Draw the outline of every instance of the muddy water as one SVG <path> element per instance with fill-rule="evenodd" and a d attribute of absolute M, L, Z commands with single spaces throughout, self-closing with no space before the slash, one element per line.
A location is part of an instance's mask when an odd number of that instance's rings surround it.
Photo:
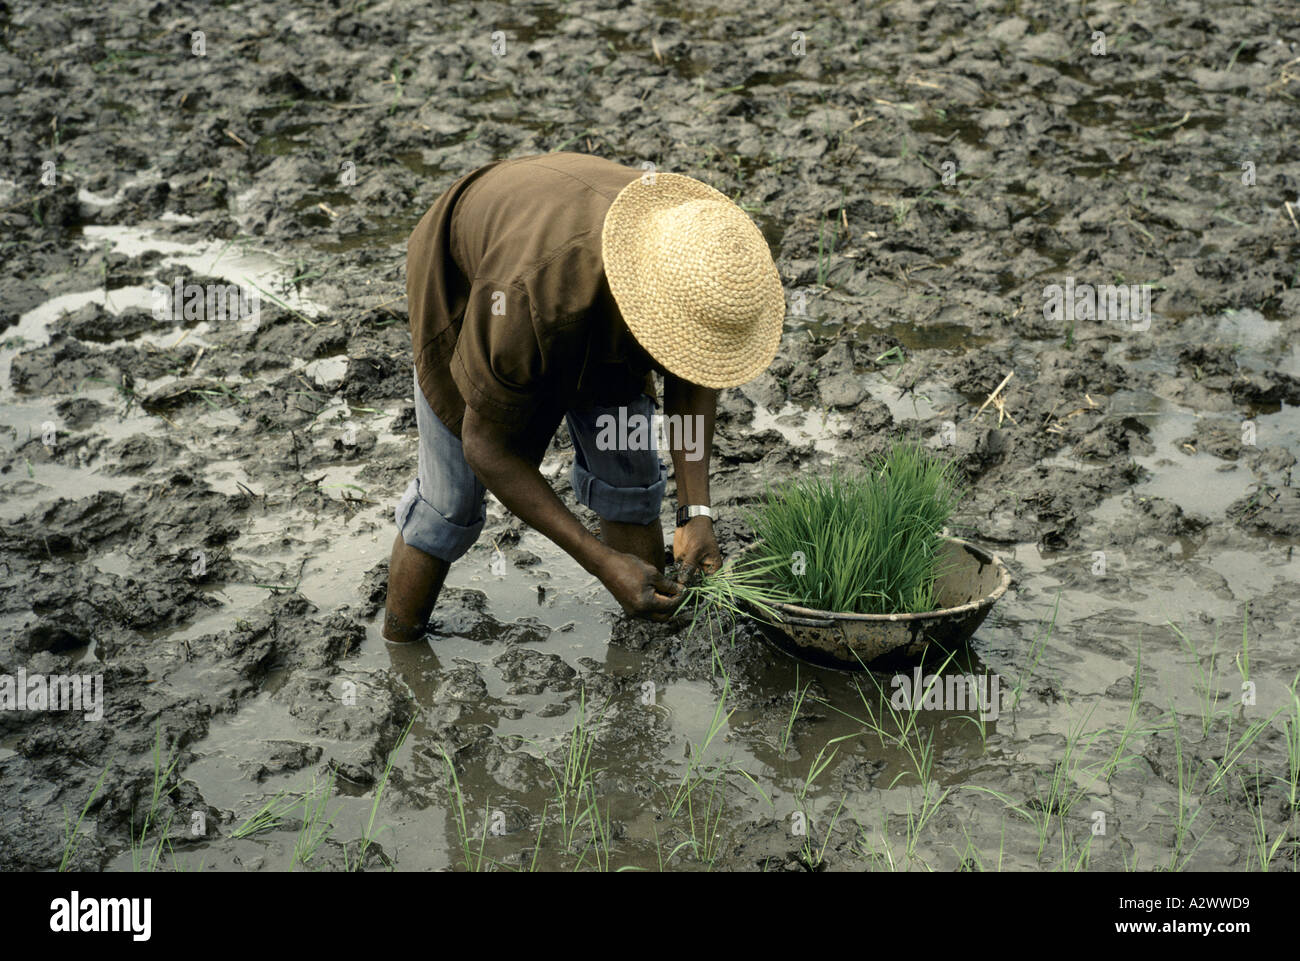
<path fill-rule="evenodd" d="M 1050 5 L 886 4 L 811 17 L 797 58 L 777 12 L 726 4 L 693 11 L 580 3 L 295 13 L 289 38 L 277 3 L 251 10 L 246 38 L 209 25 L 204 58 L 166 24 L 45 5 L 3 14 L 7 145 L 23 177 L 0 182 L 0 518 L 0 672 L 104 674 L 106 724 L 55 713 L 0 713 L 0 867 L 52 868 L 63 858 L 63 809 L 80 809 L 108 765 L 73 864 L 128 871 L 152 788 L 154 740 L 178 761 L 146 836 L 171 840 L 163 868 L 289 869 L 301 842 L 302 805 L 251 837 L 239 829 L 266 802 L 315 790 L 334 819 L 306 868 L 441 869 L 478 867 L 776 870 L 1251 868 L 1255 825 L 1298 837 L 1281 719 L 1299 663 L 1294 454 L 1300 443 L 1300 231 L 1293 225 L 1296 26 L 1277 3 L 1207 17 L 1200 3 L 1133 4 L 1100 26 L 1067 19 Z M 733 195 L 764 229 L 792 299 L 786 339 L 770 372 L 723 397 L 713 485 L 725 550 L 747 542 L 742 512 L 772 480 L 861 462 L 897 433 L 951 449 L 971 490 L 954 530 L 1002 554 L 1017 583 L 945 674 L 998 675 L 1004 699 L 996 720 L 969 709 L 919 710 L 905 750 L 885 704 L 908 664 L 860 677 L 809 667 L 768 648 L 750 626 L 628 623 L 594 579 L 491 501 L 483 539 L 451 574 L 429 645 L 391 650 L 377 634 L 394 503 L 415 467 L 402 241 L 429 204 L 459 174 L 491 159 L 564 148 L 690 173 Z M 255 331 L 223 319 L 156 323 L 148 316 L 153 286 L 179 277 L 264 291 Z M 1151 283 L 1151 327 L 1044 316 L 1045 285 Z M 554 785 L 574 741 L 592 744 L 583 796 L 600 804 L 569 832 L 576 796 Z M 570 450 L 558 438 L 543 468 L 569 503 Z M 1209 788 L 1241 730 L 1263 720 L 1263 730 Z M 1284 840 L 1272 866 L 1295 869 L 1296 843 Z M 1009 371 L 1002 405 L 976 412 Z M 38 80 L 57 46 L 59 84 Z M 1106 30 L 1110 53 L 1092 56 L 1093 29 Z M 1194 791 L 1179 799 L 1179 750 Z M 55 184 L 37 184 L 44 161 L 55 161 Z"/>

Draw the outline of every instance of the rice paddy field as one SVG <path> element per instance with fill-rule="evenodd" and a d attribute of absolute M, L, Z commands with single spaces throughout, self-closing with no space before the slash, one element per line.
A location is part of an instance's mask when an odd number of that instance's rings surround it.
<path fill-rule="evenodd" d="M 1300 11 L 1291 3 L 875 0 L 839 3 L 398 2 L 18 3 L 0 5 L 0 675 L 99 677 L 102 717 L 39 709 L 0 709 L 0 870 L 21 871 L 1294 872 L 1300 863 L 1299 493 L 1300 345 Z M 571 150 L 698 177 L 742 204 L 768 239 L 790 301 L 781 351 L 766 374 L 721 396 L 711 482 L 720 544 L 731 558 L 754 540 L 749 517 L 774 485 L 851 474 L 903 439 L 948 458 L 963 493 L 946 529 L 1002 558 L 1015 580 L 966 647 L 861 673 L 815 668 L 769 646 L 751 621 L 721 612 L 659 624 L 629 620 L 595 579 L 490 498 L 484 536 L 451 573 L 427 643 L 398 649 L 380 637 L 393 509 L 417 463 L 404 276 L 406 237 L 434 199 L 459 175 L 493 159 Z M 155 291 L 181 282 L 258 291 L 260 319 L 154 314 Z M 562 431 L 541 468 L 570 507 L 572 449 Z"/>

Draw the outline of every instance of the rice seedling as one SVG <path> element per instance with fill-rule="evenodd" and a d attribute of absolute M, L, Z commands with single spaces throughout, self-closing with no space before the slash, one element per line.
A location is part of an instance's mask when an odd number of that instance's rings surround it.
<path fill-rule="evenodd" d="M 320 325 L 316 322 L 299 311 L 293 308 L 280 298 L 260 286 L 245 276 L 243 279 L 244 283 L 254 288 L 282 309 L 292 314 L 309 325 L 314 328 Z"/>
<path fill-rule="evenodd" d="M 981 757 L 987 753 L 987 744 L 988 738 L 987 721 L 984 710 L 980 709 L 977 700 L 975 712 L 968 715 L 959 715 L 956 720 L 971 724 L 978 734 L 980 741 L 980 751 Z M 972 696 L 979 697 L 977 691 Z"/>
<path fill-rule="evenodd" d="M 856 678 L 854 684 L 867 715 L 866 720 L 851 718 L 876 734 L 881 747 L 891 746 L 904 750 L 921 785 L 927 784 L 929 767 L 926 754 L 932 747 L 932 733 L 928 740 L 923 741 L 917 728 L 922 706 L 937 684 L 941 684 L 944 672 L 951 664 L 956 654 L 951 651 L 933 674 L 925 674 L 923 653 L 920 666 L 922 677 L 926 679 L 925 685 L 919 692 L 915 690 L 902 706 L 896 706 L 893 698 L 887 694 L 873 672 L 865 672 L 875 688 L 879 706 L 870 701 Z M 891 730 L 887 730 L 884 722 L 887 718 Z M 853 717 L 841 711 L 847 717 Z"/>
<path fill-rule="evenodd" d="M 1203 808 L 1193 797 L 1196 793 L 1196 784 L 1201 766 L 1192 757 L 1185 760 L 1179 721 L 1171 703 L 1172 729 L 1175 747 L 1178 782 L 1177 809 L 1175 813 L 1173 846 L 1167 868 L 1171 871 L 1182 871 L 1206 836 L 1202 834 L 1189 848 L 1188 842 L 1193 824 Z"/>
<path fill-rule="evenodd" d="M 850 850 L 867 859 L 871 870 L 878 870 L 883 865 L 888 871 L 895 872 L 899 868 L 888 839 L 888 817 L 882 809 L 879 827 L 878 838 L 882 849 L 878 850 L 867 827 L 858 822 L 858 835 L 854 844 L 850 846 Z"/>
<path fill-rule="evenodd" d="M 966 841 L 964 849 L 958 852 L 954 846 L 953 850 L 958 853 L 959 865 L 957 870 L 970 872 L 974 871 L 983 872 L 987 871 L 982 855 L 978 848 L 974 843 L 965 824 L 961 824 L 961 828 Z M 1003 818 L 1001 824 L 997 864 L 995 870 L 1001 873 L 1005 846 L 1005 818 Z"/>
<path fill-rule="evenodd" d="M 1289 805 L 1294 811 L 1300 803 L 1300 697 L 1297 693 L 1297 685 L 1300 685 L 1300 674 L 1298 674 L 1290 689 L 1291 699 L 1283 725 L 1288 758 L 1288 771 L 1285 781 Z"/>
<path fill-rule="evenodd" d="M 1130 743 L 1135 737 L 1152 735 L 1160 728 L 1149 728 L 1139 729 L 1137 726 L 1141 695 L 1143 689 L 1141 644 L 1139 639 L 1129 709 L 1125 724 L 1115 748 L 1102 767 L 1101 780 L 1109 782 L 1117 770 L 1128 767 L 1140 759 L 1141 755 L 1137 753 L 1126 753 Z"/>
<path fill-rule="evenodd" d="M 573 866 L 575 871 L 588 864 L 601 871 L 609 871 L 612 833 L 608 804 L 602 814 L 595 779 L 600 771 L 591 765 L 596 738 L 593 723 L 598 723 L 609 703 L 593 716 L 589 711 L 584 687 L 581 691 L 574 723 L 566 738 L 563 764 L 558 766 L 545 761 L 554 785 L 554 796 L 545 803 L 529 870 L 536 870 L 542 836 L 548 823 L 548 813 L 553 805 L 557 810 L 562 846 L 566 852 L 575 853 L 580 834 L 584 829 L 590 833 Z M 461 817 L 462 837 L 466 834 Z M 528 743 L 538 746 L 536 742 L 523 739 Z"/>
<path fill-rule="evenodd" d="M 1249 638 L 1248 634 L 1249 620 L 1249 600 L 1244 604 L 1242 638 L 1242 648 L 1237 657 L 1237 665 L 1243 684 L 1248 684 L 1250 680 L 1249 657 Z"/>
<path fill-rule="evenodd" d="M 795 690 L 792 702 L 791 710 L 788 720 L 782 733 L 779 745 L 779 752 L 784 758 L 788 749 L 794 725 L 811 686 L 811 681 L 800 688 L 799 683 L 799 669 L 796 664 L 796 671 Z"/>
<path fill-rule="evenodd" d="M 829 477 L 801 477 L 767 492 L 762 503 L 745 517 L 759 539 L 753 559 L 770 578 L 770 590 L 817 609 L 848 613 L 877 614 L 930 611 L 936 608 L 934 586 L 942 540 L 940 536 L 959 500 L 953 462 L 941 459 L 914 442 L 898 442 L 871 463 L 865 476 L 832 473 Z"/>
<path fill-rule="evenodd" d="M 917 851 L 920 835 L 928 816 L 925 810 L 917 814 L 909 797 L 905 814 L 906 826 L 903 858 L 896 857 L 893 847 L 889 840 L 888 816 L 882 811 L 878 836 L 880 851 L 876 848 L 867 829 L 859 824 L 859 833 L 856 843 L 856 853 L 870 860 L 871 870 L 878 870 L 882 864 L 888 871 L 898 872 L 904 858 L 908 867 L 915 863 L 929 871 L 934 871 L 929 863 L 917 855 Z M 922 808 L 926 809 L 927 805 L 923 798 Z"/>
<path fill-rule="evenodd" d="M 907 357 L 901 346 L 896 345 L 883 352 L 874 359 L 874 363 L 890 367 L 896 367 L 900 368 L 907 363 Z M 886 380 L 893 380 L 893 375 L 886 373 Z"/>
<path fill-rule="evenodd" d="M 1263 805 L 1263 790 L 1260 783 L 1258 767 L 1255 773 L 1254 793 L 1253 797 L 1246 781 L 1238 775 L 1238 780 L 1252 817 L 1252 839 L 1256 861 L 1261 872 L 1268 872 L 1280 846 L 1286 838 L 1289 828 L 1284 826 L 1270 845 L 1268 838 L 1268 828 Z"/>
<path fill-rule="evenodd" d="M 693 763 L 669 804 L 669 815 L 675 817 L 684 811 L 689 837 L 686 843 L 701 863 L 711 868 L 720 852 L 722 843 L 721 820 L 725 809 L 730 767 L 729 763 L 720 763 L 697 769 L 695 759 L 701 752 L 693 751 Z"/>
<path fill-rule="evenodd" d="M 248 838 L 264 831 L 273 830 L 279 827 L 290 813 L 297 807 L 299 802 L 284 791 L 280 791 L 267 801 L 238 827 L 233 831 L 231 836 L 239 839 Z"/>
<path fill-rule="evenodd" d="M 921 833 L 950 793 L 951 788 L 938 792 L 935 786 L 928 782 L 921 790 L 921 801 L 919 810 L 914 811 L 911 796 L 907 802 L 907 831 L 905 853 L 909 861 L 920 861 L 925 864 L 916 854 Z"/>
<path fill-rule="evenodd" d="M 1061 847 L 1061 866 L 1078 856 L 1080 848 L 1073 840 L 1069 828 L 1071 814 L 1095 783 L 1102 778 L 1095 765 L 1084 767 L 1082 760 L 1102 731 L 1085 736 L 1085 731 L 1095 709 L 1095 704 L 1078 723 L 1070 727 L 1061 759 L 1054 765 L 1046 789 L 1036 786 L 1035 795 L 1021 804 L 1002 792 L 978 785 L 963 785 L 968 789 L 987 794 L 1000 800 L 1014 813 L 1033 826 L 1038 837 L 1036 857 L 1041 863 L 1055 819 Z"/>
<path fill-rule="evenodd" d="M 802 781 L 795 789 L 795 795 L 806 826 L 810 827 L 813 822 L 808 800 L 815 783 L 834 761 L 839 749 L 836 745 L 859 736 L 855 733 L 834 738 L 823 745 L 813 759 Z M 789 748 L 791 734 L 796 718 L 807 697 L 811 682 L 799 687 L 798 682 L 798 671 L 796 668 L 796 686 L 790 715 L 781 736 L 779 750 L 783 757 Z M 806 834 L 802 852 L 806 865 L 815 870 L 820 865 L 830 833 L 843 810 L 844 799 L 841 795 L 840 804 L 833 817 L 824 842 L 818 852 L 811 847 L 811 836 Z"/>
<path fill-rule="evenodd" d="M 1041 804 L 1029 804 L 1021 805 L 1005 793 L 982 785 L 968 785 L 961 786 L 968 790 L 986 794 L 1000 801 L 1008 809 L 1029 823 L 1036 829 L 1039 839 L 1037 857 L 1041 861 L 1042 852 L 1046 846 L 1046 839 L 1050 829 L 1050 808 L 1045 810 Z"/>
<path fill-rule="evenodd" d="M 703 740 L 698 747 L 691 745 L 690 762 L 674 795 L 669 806 L 669 815 L 675 817 L 697 788 L 712 778 L 701 773 L 704 758 L 712 742 L 727 724 L 735 710 L 726 711 L 726 701 L 730 691 L 730 678 L 724 676 L 724 684 L 707 731 Z M 719 772 L 715 764 L 713 771 L 713 777 Z"/>
<path fill-rule="evenodd" d="M 557 799 L 566 813 L 563 819 L 566 836 L 566 848 L 572 848 L 576 832 L 585 824 L 589 837 L 572 869 L 576 872 L 589 862 L 598 871 L 607 872 L 610 866 L 611 824 L 608 801 L 602 815 L 594 777 L 600 772 L 590 769 L 591 748 L 594 744 L 594 733 L 589 738 L 583 731 L 577 750 L 571 740 L 570 756 L 576 776 L 572 778 L 570 792 L 558 794 Z M 573 803 L 572 815 L 567 814 L 567 803 L 571 799 Z"/>
<path fill-rule="evenodd" d="M 580 698 L 573 728 L 569 732 L 563 765 L 559 770 L 548 764 L 555 787 L 555 804 L 558 809 L 562 843 L 566 851 L 571 848 L 581 827 L 590 817 L 592 800 L 595 794 L 593 781 L 598 772 L 592 766 L 592 754 L 596 737 L 588 714 L 585 687 L 580 692 Z"/>
<path fill-rule="evenodd" d="M 544 760 L 552 778 L 555 793 L 544 804 L 529 871 L 536 871 L 542 838 L 548 824 L 558 822 L 561 844 L 566 852 L 579 855 L 572 868 L 576 871 L 589 864 L 599 871 L 608 871 L 610 867 L 612 824 L 608 805 L 601 811 L 595 779 L 601 772 L 592 765 L 596 734 L 592 725 L 599 722 L 608 703 L 593 715 L 588 709 L 585 687 L 581 691 L 574 723 L 566 737 L 563 763 L 558 766 Z M 457 818 L 463 846 L 469 836 L 463 812 Z M 590 833 L 580 852 L 576 848 L 584 829 Z M 537 741 L 521 739 L 526 743 L 541 747 Z M 481 840 L 478 859 L 482 858 L 481 849 L 485 837 Z M 549 816 L 553 807 L 559 815 Z M 492 863 L 505 866 L 487 857 Z"/>
<path fill-rule="evenodd" d="M 132 858 L 133 870 L 137 872 L 144 871 L 150 873 L 156 872 L 165 850 L 171 853 L 170 829 L 174 815 L 170 813 L 162 826 L 156 841 L 149 848 L 145 848 L 145 836 L 152 820 L 147 816 L 138 841 L 132 840 Z"/>
<path fill-rule="evenodd" d="M 591 838 L 575 866 L 574 871 L 580 870 L 590 852 L 592 865 L 598 872 L 608 872 L 610 865 L 611 833 L 611 823 L 608 801 L 602 816 L 593 784 L 588 791 L 589 805 L 587 817 L 591 832 Z"/>
<path fill-rule="evenodd" d="M 1208 656 L 1203 660 L 1197 648 L 1180 628 L 1171 622 L 1167 622 L 1191 657 L 1198 681 L 1196 686 L 1203 739 L 1207 737 L 1218 719 L 1227 712 L 1218 708 L 1218 702 L 1223 696 L 1218 688 L 1217 677 L 1217 667 L 1219 635 L 1217 630 Z"/>
<path fill-rule="evenodd" d="M 490 800 L 485 802 L 483 830 L 476 838 L 472 836 L 468 826 L 464 795 L 453 761 L 444 746 L 440 751 L 448 774 L 451 789 L 452 813 L 457 832 L 462 855 L 462 863 L 466 870 L 473 873 L 481 870 L 484 859 L 488 826 L 488 807 Z M 478 851 L 473 851 L 472 840 L 478 840 Z M 534 863 L 536 858 L 535 848 Z"/>
<path fill-rule="evenodd" d="M 543 808 L 539 822 L 538 834 L 534 846 L 528 869 L 529 873 L 536 873 L 538 869 L 538 859 L 540 854 L 542 837 L 547 821 L 547 816 L 549 809 L 549 801 L 543 801 Z"/>
<path fill-rule="evenodd" d="M 81 826 L 88 811 L 102 787 L 105 778 L 111 765 L 111 760 L 101 773 L 83 807 L 75 825 L 72 825 L 65 806 L 65 836 L 64 847 L 58 871 L 65 872 L 73 859 L 79 846 Z"/>
<path fill-rule="evenodd" d="M 682 850 L 692 847 L 693 841 L 689 839 L 681 842 L 669 853 L 666 861 L 664 860 L 662 842 L 656 829 L 655 831 L 656 849 L 659 873 L 663 873 L 666 864 L 671 865 L 672 859 L 678 855 Z"/>
<path fill-rule="evenodd" d="M 655 783 L 667 806 L 667 816 L 675 818 L 684 812 L 691 837 L 670 852 L 669 860 L 686 847 L 692 849 L 699 860 L 711 867 L 720 852 L 723 838 L 719 829 L 731 776 L 739 774 L 771 808 L 775 805 L 753 777 L 728 759 L 705 763 L 709 748 L 726 727 L 735 711 L 725 708 L 731 689 L 729 676 L 719 663 L 714 665 L 722 675 L 722 688 L 709 725 L 700 743 L 688 745 L 690 761 L 674 791 Z"/>
<path fill-rule="evenodd" d="M 1062 832 L 1063 844 L 1069 843 L 1068 849 L 1063 847 L 1063 858 L 1057 869 L 1063 871 L 1067 869 L 1075 873 L 1088 870 L 1090 863 L 1092 846 L 1095 836 L 1090 834 L 1086 841 L 1081 845 L 1076 845 L 1072 838 Z"/>
<path fill-rule="evenodd" d="M 1059 611 L 1061 594 L 1058 592 L 1050 620 L 1032 643 L 1026 655 L 1026 661 L 1019 672 L 1011 692 L 1011 709 L 1014 713 L 1020 701 L 1025 685 L 1035 672 L 1054 630 Z"/>
<path fill-rule="evenodd" d="M 1280 707 L 1267 717 L 1259 719 L 1248 724 L 1234 742 L 1232 734 L 1232 715 L 1228 712 L 1228 721 L 1221 758 L 1207 758 L 1206 763 L 1214 770 L 1206 789 L 1207 794 L 1217 789 L 1234 767 L 1262 734 L 1282 712 L 1285 708 Z"/>
<path fill-rule="evenodd" d="M 207 398 L 211 397 L 222 397 L 227 398 L 241 405 L 246 405 L 250 402 L 245 398 L 241 397 L 231 388 L 225 384 L 218 384 L 212 389 L 191 388 L 186 393 L 195 395 L 211 409 L 216 410 L 223 409 L 220 405 Z"/>
<path fill-rule="evenodd" d="M 888 786 L 892 790 L 909 772 L 916 775 L 920 796 L 920 808 L 914 810 L 910 793 L 907 802 L 907 828 L 905 854 L 909 863 L 917 859 L 916 852 L 921 833 L 950 794 L 951 787 L 940 791 L 933 780 L 934 744 L 934 733 L 933 728 L 923 739 L 915 727 L 914 715 L 908 722 L 909 733 L 894 740 L 895 744 L 903 749 L 911 761 L 913 770 L 901 772 L 895 776 Z"/>
<path fill-rule="evenodd" d="M 821 747 L 811 763 L 802 783 L 797 786 L 795 794 L 805 825 L 811 826 L 813 820 L 809 800 L 814 784 L 833 762 L 838 753 L 839 748 L 834 746 L 841 742 L 855 738 L 858 734 L 850 734 L 833 738 Z M 838 819 L 840 811 L 838 809 L 830 827 L 834 828 L 834 821 Z M 820 861 L 819 857 L 815 862 L 810 862 L 810 867 L 816 868 Z M 843 797 L 841 797 L 841 808 L 843 804 Z M 808 841 L 804 847 L 808 849 Z"/>
<path fill-rule="evenodd" d="M 339 808 L 328 812 L 328 806 L 336 780 L 336 770 L 331 768 L 323 783 L 318 785 L 314 778 L 312 788 L 302 798 L 302 817 L 300 830 L 296 839 L 290 867 L 291 872 L 298 863 L 305 867 L 332 832 Z"/>
<path fill-rule="evenodd" d="M 827 827 L 821 845 L 817 848 L 813 848 L 813 836 L 811 829 L 813 822 L 812 818 L 806 818 L 807 831 L 800 853 L 805 864 L 812 870 L 818 870 L 824 861 L 826 848 L 829 844 L 832 834 L 845 807 L 845 795 L 842 794 Z"/>
<path fill-rule="evenodd" d="M 933 675 L 924 675 L 924 658 L 921 673 L 929 679 L 923 690 L 918 692 L 903 706 L 897 706 L 871 671 L 866 672 L 874 687 L 879 706 L 871 700 L 856 679 L 854 683 L 865 710 L 866 719 L 857 718 L 837 708 L 832 708 L 862 725 L 865 731 L 875 732 L 880 746 L 900 750 L 910 763 L 910 769 L 899 772 L 887 787 L 892 790 L 904 777 L 915 775 L 920 793 L 920 809 L 913 809 L 911 796 L 908 801 L 905 855 L 909 862 L 916 859 L 916 850 L 920 834 L 950 794 L 951 788 L 940 791 L 934 783 L 933 770 L 935 755 L 933 730 L 922 736 L 917 723 L 926 697 L 941 680 L 943 672 L 951 663 L 956 654 L 950 652 Z M 860 736 L 855 734 L 842 736 L 829 743 Z M 897 869 L 890 852 L 891 869 Z"/>
<path fill-rule="evenodd" d="M 954 845 L 952 850 L 957 854 L 958 860 L 957 872 L 984 872 L 985 868 L 979 850 L 974 844 L 963 824 L 962 828 L 966 843 L 965 847 L 959 851 Z"/>
<path fill-rule="evenodd" d="M 139 400 L 134 388 L 133 382 L 129 376 L 124 376 L 119 380 L 115 382 L 102 377 L 92 376 L 85 379 L 82 383 L 91 382 L 98 383 L 116 392 L 117 396 L 126 404 L 126 412 L 129 412 L 133 405 Z M 81 384 L 78 388 L 80 391 Z"/>
<path fill-rule="evenodd" d="M 171 779 L 179 762 L 179 755 L 173 751 L 164 762 L 162 751 L 161 722 L 157 721 L 153 752 L 153 774 L 150 801 L 138 838 L 132 832 L 131 849 L 133 870 L 153 872 L 157 869 L 165 847 L 169 847 L 169 834 L 173 815 L 169 815 L 152 847 L 146 849 L 146 837 L 158 814 L 159 802 L 168 791 L 165 786 Z"/>
<path fill-rule="evenodd" d="M 374 824 L 378 809 L 387 786 L 395 760 L 419 714 L 418 709 L 411 717 L 388 756 L 384 770 L 377 785 L 366 829 L 359 843 L 355 869 L 359 871 L 364 868 L 366 854 L 375 837 Z"/>
<path fill-rule="evenodd" d="M 214 272 L 217 264 L 222 258 L 230 247 L 238 242 L 240 245 L 240 250 L 241 254 L 246 253 L 246 246 L 253 238 L 249 236 L 240 234 L 236 234 L 227 241 L 218 252 L 217 255 L 208 268 L 209 273 Z"/>
<path fill-rule="evenodd" d="M 696 799 L 703 791 L 691 790 L 685 800 L 685 807 L 690 833 L 688 844 L 700 862 L 711 869 L 720 853 L 723 841 L 721 822 L 724 811 L 727 780 L 723 771 L 719 771 L 700 783 L 708 783 L 708 793 L 701 805 Z"/>
<path fill-rule="evenodd" d="M 857 736 L 855 735 L 844 735 L 827 742 L 819 751 L 814 759 L 804 780 L 797 792 L 797 796 L 801 804 L 805 803 L 816 781 L 829 767 L 838 753 L 838 748 L 833 748 L 828 755 L 826 750 L 838 742 Z"/>

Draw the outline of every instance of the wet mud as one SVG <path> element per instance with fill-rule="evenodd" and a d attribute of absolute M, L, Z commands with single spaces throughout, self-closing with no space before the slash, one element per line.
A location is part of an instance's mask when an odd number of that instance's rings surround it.
<path fill-rule="evenodd" d="M 1256 833 L 1288 833 L 1271 866 L 1294 871 L 1299 855 L 1285 731 L 1300 657 L 1295 453 L 1300 447 L 1300 164 L 1294 149 L 1300 74 L 1300 22 L 1288 4 L 1089 4 L 1086 20 L 1053 4 L 893 3 L 836 6 L 575 3 L 162 6 L 0 5 L 3 176 L 0 193 L 0 675 L 102 675 L 104 720 L 51 711 L 0 711 L 0 869 L 132 869 L 161 838 L 161 869 L 280 870 L 302 864 L 303 804 L 256 832 L 247 822 L 265 803 L 328 792 L 332 823 L 305 864 L 309 869 L 596 868 L 767 870 L 1252 868 Z M 702 178 L 744 205 L 770 242 L 791 301 L 781 353 L 765 375 L 721 397 L 712 486 L 724 551 L 748 543 L 742 511 L 774 480 L 863 461 L 896 436 L 916 437 L 955 456 L 970 492 L 952 531 L 1000 554 L 1016 583 L 945 674 L 998 675 L 1004 698 L 996 721 L 967 710 L 919 710 L 902 740 L 886 709 L 898 667 L 857 676 L 805 666 L 766 645 L 752 625 L 629 622 L 595 580 L 491 499 L 483 538 L 452 572 L 426 646 L 391 649 L 379 635 L 393 507 L 416 467 L 403 241 L 431 202 L 460 174 L 490 160 L 564 148 Z M 154 319 L 152 289 L 183 283 L 244 285 L 262 293 L 256 325 L 224 318 Z M 1076 284 L 1150 285 L 1150 323 L 1048 317 L 1045 288 Z M 568 438 L 558 437 L 542 468 L 571 507 Z M 562 777 L 575 743 L 590 751 L 585 789 Z M 156 751 L 175 764 L 156 793 Z M 86 809 L 70 855 L 66 824 Z"/>

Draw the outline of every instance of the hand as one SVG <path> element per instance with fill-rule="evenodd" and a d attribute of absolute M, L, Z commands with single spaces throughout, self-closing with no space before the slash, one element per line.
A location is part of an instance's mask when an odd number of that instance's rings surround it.
<path fill-rule="evenodd" d="M 630 554 L 612 551 L 597 573 L 600 580 L 629 615 L 661 622 L 668 620 L 684 600 L 680 586 L 667 578 L 653 566 Z"/>
<path fill-rule="evenodd" d="M 721 567 L 722 557 L 715 538 L 712 518 L 702 515 L 690 519 L 687 524 L 675 530 L 673 538 L 673 556 L 679 566 L 678 581 L 684 584 L 696 570 L 708 575 Z"/>

